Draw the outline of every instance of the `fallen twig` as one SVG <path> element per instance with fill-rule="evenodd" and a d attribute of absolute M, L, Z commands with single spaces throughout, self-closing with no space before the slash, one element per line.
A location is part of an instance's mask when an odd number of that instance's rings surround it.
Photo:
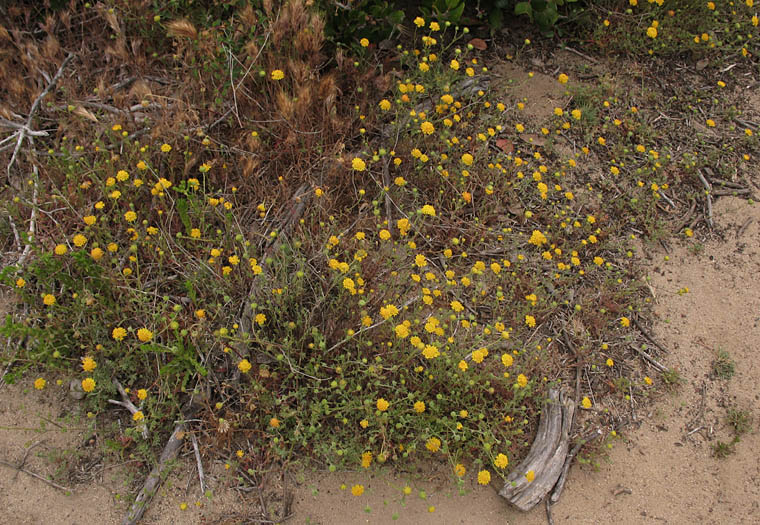
<path fill-rule="evenodd" d="M 552 506 L 549 500 L 550 499 L 545 499 L 545 507 L 548 525 L 554 525 L 554 523 L 551 511 L 551 506 Z"/>
<path fill-rule="evenodd" d="M 552 504 L 557 502 L 559 499 L 563 490 L 570 467 L 574 458 L 585 444 L 602 435 L 601 429 L 596 429 L 580 440 L 570 451 L 567 455 L 560 475 L 552 491 L 551 495 L 548 499 Z"/>
<path fill-rule="evenodd" d="M 0 460 L 0 464 L 24 473 L 30 476 L 40 480 L 49 485 L 53 487 L 68 493 L 74 492 L 70 488 L 60 485 L 52 481 L 47 479 L 40 475 L 34 472 L 19 466 L 17 466 L 3 460 Z"/>
<path fill-rule="evenodd" d="M 184 441 L 185 429 L 185 422 L 180 422 L 175 428 L 162 452 L 158 462 L 151 471 L 143 486 L 122 523 L 122 525 L 134 525 L 141 519 L 150 501 L 155 494 L 163 476 L 164 471 L 168 463 L 175 459 Z"/>
<path fill-rule="evenodd" d="M 195 434 L 191 434 L 191 438 L 197 465 L 201 494 L 206 494 L 205 481 L 205 477 L 202 462 L 199 451 L 197 440 Z"/>
<path fill-rule="evenodd" d="M 120 394 L 122 401 L 120 401 L 109 399 L 109 403 L 121 406 L 125 408 L 133 415 L 141 410 L 133 404 L 125 390 L 119 382 L 118 380 L 114 379 L 113 383 Z M 148 433 L 147 426 L 144 421 L 140 423 L 143 438 L 148 438 Z"/>
<path fill-rule="evenodd" d="M 587 60 L 592 63 L 597 63 L 597 60 L 575 49 L 568 46 L 565 46 L 561 49 L 563 49 L 579 56 Z"/>
<path fill-rule="evenodd" d="M 36 162 L 33 166 L 34 177 L 33 182 L 34 186 L 33 191 L 31 211 L 27 241 L 23 251 L 16 264 L 17 266 L 21 267 L 31 252 L 32 244 L 36 230 L 36 223 L 38 211 L 37 200 L 38 200 L 39 180 L 39 171 Z M 33 141 L 30 137 L 29 141 Z"/>
<path fill-rule="evenodd" d="M 648 331 L 641 325 L 636 318 L 633 318 L 633 323 L 641 332 L 645 337 L 648 340 L 653 344 L 661 351 L 665 353 L 668 353 L 666 349 L 650 335 Z M 668 368 L 661 364 L 644 351 L 632 345 L 632 348 L 636 351 L 662 373 Z"/>
<path fill-rule="evenodd" d="M 697 174 L 699 178 L 706 190 L 706 194 L 707 210 L 708 214 L 707 221 L 711 229 L 713 226 L 713 221 L 712 198 L 711 193 L 713 188 L 700 171 L 698 169 Z"/>
<path fill-rule="evenodd" d="M 726 196 L 745 195 L 749 194 L 753 191 L 749 188 L 745 188 L 741 189 L 737 188 L 735 189 L 715 190 L 713 193 L 714 196 Z"/>
<path fill-rule="evenodd" d="M 750 217 L 743 223 L 737 231 L 736 235 L 736 239 L 742 236 L 750 225 L 754 222 L 754 219 Z"/>

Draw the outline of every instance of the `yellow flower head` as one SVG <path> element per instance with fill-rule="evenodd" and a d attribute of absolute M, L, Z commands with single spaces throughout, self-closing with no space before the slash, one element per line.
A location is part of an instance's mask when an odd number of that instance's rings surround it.
<path fill-rule="evenodd" d="M 383 412 L 388 410 L 389 406 L 389 402 L 383 398 L 379 398 L 376 403 L 376 406 L 379 411 Z"/>
<path fill-rule="evenodd" d="M 167 153 L 171 151 L 172 147 L 172 146 L 166 143 L 164 143 L 160 148 L 162 152 Z M 139 169 L 139 166 L 138 167 Z"/>
<path fill-rule="evenodd" d="M 46 384 L 46 380 L 45 379 L 40 377 L 41 378 L 37 378 L 34 382 L 34 388 L 38 390 L 43 390 Z"/>
<path fill-rule="evenodd" d="M 352 495 L 357 496 L 361 496 L 364 492 L 364 486 L 359 484 L 357 484 L 352 486 L 351 491 Z"/>
<path fill-rule="evenodd" d="M 360 41 L 360 45 L 365 48 L 369 46 L 370 43 L 368 39 L 366 38 L 362 38 Z"/>
<path fill-rule="evenodd" d="M 508 458 L 505 454 L 501 453 L 499 453 L 495 459 L 494 461 L 494 465 L 499 468 L 506 468 L 508 465 Z"/>
<path fill-rule="evenodd" d="M 436 211 L 434 207 L 432 205 L 426 204 L 420 209 L 420 212 L 424 215 L 432 216 L 435 217 L 436 215 Z"/>
<path fill-rule="evenodd" d="M 252 366 L 250 362 L 246 359 L 242 359 L 238 364 L 238 369 L 244 374 L 249 372 Z"/>
<path fill-rule="evenodd" d="M 146 399 L 148 394 L 146 389 L 139 389 L 137 392 L 137 396 L 139 400 L 144 400 Z"/>
<path fill-rule="evenodd" d="M 429 439 L 428 439 L 425 446 L 426 446 L 427 450 L 434 453 L 438 451 L 440 449 L 441 443 L 440 439 L 436 438 L 437 437 L 433 437 Z"/>
<path fill-rule="evenodd" d="M 464 164 L 468 166 L 472 165 L 474 160 L 473 156 L 468 153 L 466 153 L 462 155 L 461 159 Z"/>
<path fill-rule="evenodd" d="M 91 357 L 87 356 L 82 359 L 82 369 L 86 372 L 91 372 L 97 367 L 97 363 Z"/>
<path fill-rule="evenodd" d="M 460 462 L 453 467 L 455 475 L 461 478 L 465 475 L 466 471 L 465 467 Z"/>
<path fill-rule="evenodd" d="M 483 470 L 479 471 L 477 476 L 477 480 L 480 485 L 487 485 L 490 483 L 491 477 L 490 472 L 487 470 Z"/>
<path fill-rule="evenodd" d="M 363 171 L 366 169 L 366 165 L 365 161 L 360 158 L 357 157 L 352 160 L 352 168 L 356 171 Z"/>
<path fill-rule="evenodd" d="M 540 246 L 548 242 L 546 237 L 541 231 L 537 230 L 533 230 L 532 234 L 528 242 L 536 246 Z"/>
<path fill-rule="evenodd" d="M 423 356 L 427 359 L 433 359 L 441 355 L 439 351 L 438 348 L 432 345 L 425 345 L 425 346 L 422 352 Z"/>
<path fill-rule="evenodd" d="M 43 303 L 47 306 L 51 306 L 55 304 L 56 300 L 55 296 L 51 294 L 45 294 L 43 297 Z"/>
<path fill-rule="evenodd" d="M 82 389 L 86 392 L 91 392 L 95 389 L 96 385 L 96 384 L 95 380 L 90 377 L 83 379 L 81 383 Z"/>
<path fill-rule="evenodd" d="M 567 83 L 569 79 L 568 75 L 561 73 L 558 77 L 558 81 L 562 84 L 566 84 Z"/>
<path fill-rule="evenodd" d="M 73 237 L 73 243 L 74 243 L 76 247 L 80 247 L 84 246 L 87 242 L 87 238 L 83 235 L 82 234 L 78 234 Z"/>
<path fill-rule="evenodd" d="M 59 244 L 55 246 L 54 251 L 55 255 L 59 255 L 59 256 L 63 255 L 67 253 L 68 249 L 65 244 Z"/>
<path fill-rule="evenodd" d="M 137 333 L 137 337 L 141 342 L 145 343 L 151 340 L 153 336 L 153 333 L 149 330 L 145 328 L 140 328 Z"/>
<path fill-rule="evenodd" d="M 416 413 L 422 413 L 424 412 L 426 408 L 425 403 L 421 401 L 416 401 L 418 402 L 415 402 L 413 407 Z"/>
<path fill-rule="evenodd" d="M 590 399 L 588 397 L 584 397 L 582 400 L 581 404 L 584 409 L 589 409 L 592 407 L 592 403 Z"/>
<path fill-rule="evenodd" d="M 138 421 L 140 421 L 144 419 L 144 415 L 142 411 L 138 411 L 133 414 L 133 420 L 137 422 Z"/>
<path fill-rule="evenodd" d="M 271 76 L 272 80 L 278 81 L 284 78 L 284 76 L 285 76 L 283 71 L 278 69 L 276 69 L 271 72 Z"/>

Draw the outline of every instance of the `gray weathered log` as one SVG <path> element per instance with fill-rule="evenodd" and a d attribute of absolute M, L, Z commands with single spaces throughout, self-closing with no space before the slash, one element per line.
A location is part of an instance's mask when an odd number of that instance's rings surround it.
<path fill-rule="evenodd" d="M 507 478 L 507 482 L 499 493 L 503 497 L 511 504 L 522 511 L 528 511 L 541 501 L 552 489 L 561 475 L 568 451 L 570 430 L 576 406 L 574 401 L 567 392 L 556 389 L 550 389 L 548 400 L 541 413 L 537 434 L 528 455 Z M 531 483 L 526 479 L 525 474 L 532 470 L 536 476 Z"/>
<path fill-rule="evenodd" d="M 184 442 L 186 424 L 183 422 L 177 425 L 163 450 L 158 462 L 151 471 L 136 499 L 122 523 L 122 525 L 134 525 L 141 519 L 165 474 L 164 470 L 168 467 L 168 463 L 172 462 L 177 457 L 179 450 Z"/>

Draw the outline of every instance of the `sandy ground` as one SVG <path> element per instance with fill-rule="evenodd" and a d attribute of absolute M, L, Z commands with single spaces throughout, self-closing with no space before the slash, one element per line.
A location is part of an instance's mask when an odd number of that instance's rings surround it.
<path fill-rule="evenodd" d="M 661 249 L 648 253 L 652 289 L 656 297 L 654 336 L 671 351 L 664 362 L 679 372 L 684 381 L 681 387 L 639 413 L 639 429 L 628 428 L 602 461 L 599 470 L 574 465 L 562 498 L 552 511 L 555 523 L 583 524 L 602 523 L 756 523 L 760 510 L 760 435 L 757 430 L 760 366 L 755 358 L 760 331 L 760 284 L 755 277 L 760 269 L 760 207 L 735 198 L 721 198 L 716 205 L 717 232 L 697 256 L 692 239 L 674 248 L 667 262 Z M 492 489 L 467 485 L 460 490 L 445 483 L 445 476 L 434 471 L 399 477 L 366 473 L 315 475 L 299 480 L 291 523 L 354 524 L 362 523 L 453 524 L 543 524 L 547 522 L 543 505 L 524 515 L 510 508 Z M 3 385 L 0 391 L 0 459 L 17 465 L 30 449 L 23 467 L 44 476 L 54 475 L 62 451 L 81 455 L 80 465 L 98 461 L 85 444 L 93 423 L 83 415 L 76 416 L 62 388 L 51 385 L 43 392 L 34 391 L 29 377 L 20 385 Z M 5 523 L 81 524 L 94 521 L 102 524 L 119 523 L 124 514 L 127 478 L 123 467 L 105 468 L 101 465 L 86 469 L 90 482 L 76 485 L 70 495 L 6 466 L 0 466 L 0 505 Z M 151 505 L 143 523 L 240 523 L 232 516 L 246 507 L 244 496 L 224 487 L 223 475 L 209 482 L 215 495 L 210 499 L 200 495 L 192 457 L 186 457 Z M 733 437 L 724 417 L 729 407 L 747 408 L 753 415 L 753 428 L 735 447 L 735 452 L 723 460 L 713 457 L 713 445 Z M 711 365 L 719 348 L 728 352 L 736 364 L 736 374 L 727 381 L 712 376 Z M 362 483 L 367 491 L 358 498 L 340 486 Z M 406 485 L 414 489 L 409 496 L 402 495 Z M 752 222 L 737 235 L 750 218 Z M 686 286 L 689 293 L 677 293 Z"/>

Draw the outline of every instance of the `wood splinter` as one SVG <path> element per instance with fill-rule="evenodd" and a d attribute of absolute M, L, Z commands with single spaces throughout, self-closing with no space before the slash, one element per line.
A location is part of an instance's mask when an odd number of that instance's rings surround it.
<path fill-rule="evenodd" d="M 508 477 L 506 484 L 498 494 L 508 500 L 510 504 L 523 511 L 528 511 L 546 497 L 556 484 L 563 471 L 568 452 L 570 431 L 576 406 L 575 401 L 564 391 L 550 389 L 548 396 L 548 400 L 542 411 L 536 437 L 527 456 Z M 525 474 L 531 471 L 535 474 L 533 481 L 528 481 Z"/>

